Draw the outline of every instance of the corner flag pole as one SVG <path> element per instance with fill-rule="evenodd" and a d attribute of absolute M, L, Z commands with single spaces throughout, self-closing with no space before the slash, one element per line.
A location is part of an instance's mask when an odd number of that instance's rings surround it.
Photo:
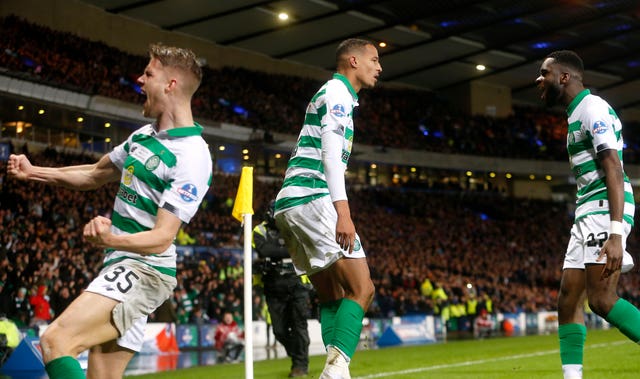
<path fill-rule="evenodd" d="M 253 167 L 243 167 L 240 179 L 238 190 L 231 215 L 243 224 L 244 232 L 244 319 L 245 345 L 245 379 L 253 379 L 253 344 L 252 303 L 252 220 L 253 211 L 252 204 L 253 180 Z"/>

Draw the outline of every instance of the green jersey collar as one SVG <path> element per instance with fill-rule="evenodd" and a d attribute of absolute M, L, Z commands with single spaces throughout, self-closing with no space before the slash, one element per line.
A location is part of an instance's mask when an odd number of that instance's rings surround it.
<path fill-rule="evenodd" d="M 197 136 L 202 134 L 203 127 L 196 122 L 194 126 L 184 127 L 173 128 L 166 131 L 167 134 L 171 137 L 180 137 Z"/>
<path fill-rule="evenodd" d="M 572 113 L 580 102 L 581 102 L 583 98 L 590 94 L 590 90 L 589 89 L 585 89 L 579 93 L 571 102 L 568 106 L 567 109 L 567 113 L 570 117 Z"/>
<path fill-rule="evenodd" d="M 333 76 L 334 79 L 337 79 L 343 82 L 351 94 L 353 98 L 357 101 L 358 99 L 358 95 L 347 78 L 343 75 L 338 73 L 334 73 Z"/>

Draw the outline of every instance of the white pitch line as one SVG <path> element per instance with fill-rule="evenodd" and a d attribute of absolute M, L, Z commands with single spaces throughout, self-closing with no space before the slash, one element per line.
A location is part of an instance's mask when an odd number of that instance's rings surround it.
<path fill-rule="evenodd" d="M 545 351 L 494 358 L 460 362 L 448 364 L 444 364 L 417 368 L 390 372 L 381 372 L 364 376 L 354 377 L 354 379 L 365 379 L 382 378 L 397 375 L 403 375 L 436 370 L 460 367 L 504 361 L 541 356 L 560 353 L 558 349 L 554 349 Z M 585 349 L 597 348 L 618 345 L 629 342 L 627 341 L 618 341 L 616 342 L 588 345 Z"/>

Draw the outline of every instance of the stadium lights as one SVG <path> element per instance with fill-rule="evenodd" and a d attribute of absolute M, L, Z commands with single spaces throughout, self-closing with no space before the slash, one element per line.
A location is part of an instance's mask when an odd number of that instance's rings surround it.
<path fill-rule="evenodd" d="M 278 15 L 278 19 L 282 21 L 285 21 L 289 19 L 289 17 L 288 13 L 284 12 L 280 12 Z"/>
<path fill-rule="evenodd" d="M 17 109 L 21 111 L 22 110 L 24 110 L 24 106 L 23 105 L 19 105 Z"/>
<path fill-rule="evenodd" d="M 551 181 L 552 180 L 552 176 L 550 175 L 546 175 L 545 178 L 547 181 Z"/>
<path fill-rule="evenodd" d="M 77 121 L 78 123 L 82 123 L 84 120 L 84 118 L 82 117 L 77 117 Z"/>
<path fill-rule="evenodd" d="M 106 122 L 104 125 L 105 128 L 108 128 L 112 125 L 108 122 Z"/>
<path fill-rule="evenodd" d="M 386 42 L 381 41 L 380 43 L 379 41 L 379 47 L 383 48 L 387 47 L 387 46 Z"/>
<path fill-rule="evenodd" d="M 506 173 L 505 176 L 507 179 L 511 179 L 512 178 L 512 174 L 510 173 Z"/>
<path fill-rule="evenodd" d="M 279 159 L 283 156 L 279 153 L 276 153 L 275 156 L 276 159 Z"/>
<path fill-rule="evenodd" d="M 244 155 L 243 158 L 245 160 L 249 160 L 249 155 Z"/>
<path fill-rule="evenodd" d="M 219 146 L 218 150 L 221 151 L 225 151 L 226 147 L 224 145 L 220 145 L 222 146 Z"/>
<path fill-rule="evenodd" d="M 476 70 L 481 71 L 482 71 L 486 70 L 486 66 L 482 64 L 478 64 L 477 66 L 476 64 Z"/>
<path fill-rule="evenodd" d="M 46 112 L 45 111 L 44 109 L 40 109 L 38 112 L 38 114 L 42 115 Z"/>
<path fill-rule="evenodd" d="M 466 171 L 466 175 L 467 177 L 471 177 L 473 175 L 472 171 Z"/>
<path fill-rule="evenodd" d="M 536 178 L 534 174 L 530 174 L 529 177 L 530 180 L 535 180 L 535 178 Z"/>
<path fill-rule="evenodd" d="M 371 169 L 375 169 L 377 168 L 377 164 L 374 163 L 373 162 L 370 166 Z"/>
<path fill-rule="evenodd" d="M 105 140 L 106 143 L 110 143 L 111 142 L 111 138 L 110 137 L 106 137 Z"/>
<path fill-rule="evenodd" d="M 494 172 L 490 172 L 489 174 L 490 178 L 494 178 L 496 177 L 496 173 Z"/>
<path fill-rule="evenodd" d="M 249 150 L 247 149 L 243 149 L 242 152 L 242 154 L 246 154 L 245 155 L 249 153 Z"/>

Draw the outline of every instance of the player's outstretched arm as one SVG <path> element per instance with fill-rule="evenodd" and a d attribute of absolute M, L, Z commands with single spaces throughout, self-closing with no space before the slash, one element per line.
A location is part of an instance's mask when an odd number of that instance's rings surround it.
<path fill-rule="evenodd" d="M 108 155 L 104 155 L 100 160 L 93 164 L 69 166 L 63 167 L 50 167 L 34 166 L 25 155 L 12 155 L 9 157 L 7 169 L 8 176 L 21 180 L 28 180 L 41 182 L 52 185 L 79 190 L 90 190 L 98 188 L 106 183 L 119 180 L 121 174 L 117 167 L 112 163 Z"/>

